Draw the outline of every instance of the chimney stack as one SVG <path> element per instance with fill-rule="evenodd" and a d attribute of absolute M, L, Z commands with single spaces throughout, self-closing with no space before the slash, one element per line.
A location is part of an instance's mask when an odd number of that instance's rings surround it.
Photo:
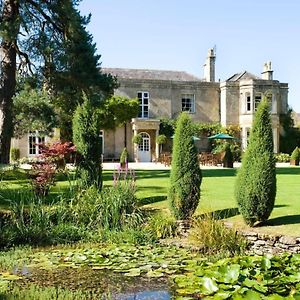
<path fill-rule="evenodd" d="M 208 50 L 208 53 L 205 64 L 204 65 L 204 80 L 208 82 L 215 82 L 215 63 L 216 57 L 214 49 L 213 50 L 212 48 Z"/>
<path fill-rule="evenodd" d="M 266 62 L 263 67 L 263 72 L 261 73 L 262 75 L 262 79 L 267 80 L 273 80 L 273 72 L 271 64 L 271 61 L 267 62 Z"/>

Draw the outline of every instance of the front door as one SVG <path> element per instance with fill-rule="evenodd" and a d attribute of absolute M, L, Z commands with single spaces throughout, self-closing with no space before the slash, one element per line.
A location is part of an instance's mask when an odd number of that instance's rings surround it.
<path fill-rule="evenodd" d="M 143 132 L 139 134 L 142 136 L 142 142 L 138 147 L 138 158 L 140 162 L 151 162 L 151 156 L 150 137 L 148 133 Z"/>

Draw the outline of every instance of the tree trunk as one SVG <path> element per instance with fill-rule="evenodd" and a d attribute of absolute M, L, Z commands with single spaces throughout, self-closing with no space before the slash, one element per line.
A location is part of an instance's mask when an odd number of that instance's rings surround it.
<path fill-rule="evenodd" d="M 16 82 L 16 40 L 18 32 L 18 17 L 19 13 L 18 8 L 19 5 L 17 0 L 5 0 L 3 6 L 2 17 L 1 21 L 5 24 L 7 29 L 2 38 L 0 46 L 0 56 L 1 60 L 0 71 L 0 163 L 5 164 L 9 163 L 10 144 L 13 133 L 12 108 L 13 103 L 12 98 L 15 92 Z"/>

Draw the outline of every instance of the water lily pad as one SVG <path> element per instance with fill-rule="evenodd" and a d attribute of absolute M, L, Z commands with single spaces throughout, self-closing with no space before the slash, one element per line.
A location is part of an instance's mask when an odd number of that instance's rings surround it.
<path fill-rule="evenodd" d="M 126 273 L 123 274 L 126 276 L 133 277 L 140 276 L 141 272 L 141 269 L 139 268 L 133 268 L 127 271 L 130 271 Z"/>
<path fill-rule="evenodd" d="M 202 285 L 201 292 L 206 295 L 210 295 L 213 294 L 219 290 L 218 286 L 215 281 L 211 278 L 207 277 L 203 277 L 201 280 Z"/>
<path fill-rule="evenodd" d="M 146 275 L 148 277 L 152 277 L 157 278 L 165 276 L 163 271 L 159 270 L 151 270 L 147 272 Z"/>

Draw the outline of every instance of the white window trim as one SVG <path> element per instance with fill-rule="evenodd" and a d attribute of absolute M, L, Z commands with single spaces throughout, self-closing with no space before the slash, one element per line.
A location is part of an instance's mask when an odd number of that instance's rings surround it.
<path fill-rule="evenodd" d="M 182 93 L 181 98 L 181 111 L 183 112 L 187 112 L 191 114 L 195 114 L 195 94 L 189 93 Z M 183 110 L 182 109 L 182 104 L 183 98 L 187 98 L 188 100 L 189 96 L 193 96 L 190 98 L 192 101 L 191 111 Z"/>
<path fill-rule="evenodd" d="M 146 132 L 140 132 L 142 133 L 138 133 L 142 136 L 142 143 L 138 145 L 139 149 L 139 151 L 151 151 L 151 140 L 150 135 Z M 145 150 L 145 140 L 149 141 L 147 142 L 149 150 Z"/>
<path fill-rule="evenodd" d="M 29 132 L 28 135 L 28 156 L 30 157 L 34 157 L 40 154 L 39 151 L 39 147 L 38 143 L 39 145 L 38 139 L 40 138 L 44 138 L 44 144 L 45 142 L 45 138 L 44 136 L 40 136 L 38 131 L 36 130 L 37 131 Z M 30 153 L 30 139 L 31 137 L 35 137 L 36 141 L 35 139 L 35 144 L 37 144 L 33 147 L 35 148 L 35 153 Z"/>
<path fill-rule="evenodd" d="M 250 93 L 246 93 L 245 96 L 245 113 L 251 113 L 252 111 L 252 104 L 251 95 Z M 250 108 L 248 111 L 248 104 L 250 104 Z M 249 97 L 249 102 L 248 100 Z"/>
<path fill-rule="evenodd" d="M 137 96 L 140 92 L 142 95 L 142 99 L 141 97 L 142 103 L 140 106 L 141 108 L 141 116 L 139 116 L 139 118 L 144 119 L 149 119 L 150 109 L 150 93 L 147 91 L 138 91 L 137 94 Z M 146 118 L 145 115 L 144 107 L 147 106 L 148 108 L 148 115 Z M 148 103 L 146 106 L 144 103 L 144 99 L 148 99 Z M 144 93 L 147 93 L 148 95 L 148 97 L 144 97 Z M 138 99 L 140 99 L 139 96 Z"/>

